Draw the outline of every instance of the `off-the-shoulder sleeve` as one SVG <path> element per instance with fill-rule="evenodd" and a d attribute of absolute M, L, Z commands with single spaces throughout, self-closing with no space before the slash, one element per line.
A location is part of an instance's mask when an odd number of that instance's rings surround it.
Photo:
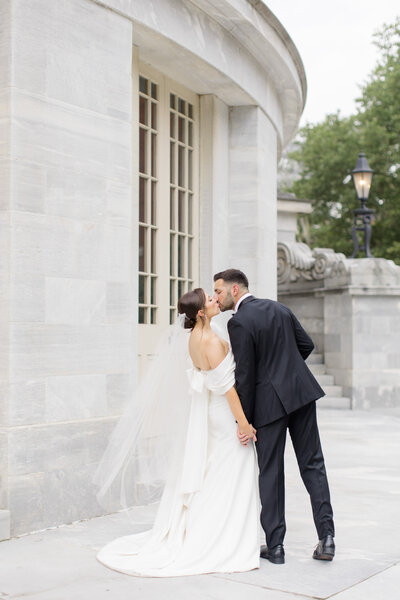
<path fill-rule="evenodd" d="M 206 383 L 207 388 L 212 392 L 218 395 L 223 395 L 235 385 L 235 364 L 233 354 L 229 351 L 228 355 L 225 358 L 218 366 L 207 374 Z"/>

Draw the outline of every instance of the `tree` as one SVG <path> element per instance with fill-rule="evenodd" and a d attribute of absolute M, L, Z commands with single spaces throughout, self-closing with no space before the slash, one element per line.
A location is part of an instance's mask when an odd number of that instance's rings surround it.
<path fill-rule="evenodd" d="M 356 115 L 343 119 L 339 113 L 327 116 L 321 124 L 308 125 L 300 130 L 298 149 L 290 154 L 292 159 L 299 161 L 301 168 L 301 176 L 290 188 L 297 196 L 312 200 L 314 209 L 310 220 L 311 246 L 332 247 L 348 255 L 353 251 L 350 231 L 353 219 L 353 210 L 357 205 L 353 184 L 345 185 L 345 177 L 354 166 L 360 149 L 364 151 L 374 172 L 368 207 L 376 210 L 376 221 L 373 228 L 371 250 L 374 255 L 393 259 L 400 265 L 400 23 L 399 17 L 394 24 L 385 26 L 375 37 L 379 53 L 378 63 L 362 90 L 358 100 Z"/>

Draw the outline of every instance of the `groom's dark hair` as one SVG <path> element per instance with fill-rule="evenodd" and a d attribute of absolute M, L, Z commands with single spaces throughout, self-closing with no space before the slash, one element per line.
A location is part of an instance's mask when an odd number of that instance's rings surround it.
<path fill-rule="evenodd" d="M 215 283 L 218 279 L 223 279 L 226 283 L 230 283 L 232 284 L 236 283 L 248 289 L 249 284 L 248 279 L 245 274 L 241 271 L 237 269 L 227 269 L 227 270 L 216 273 L 213 278 Z"/>

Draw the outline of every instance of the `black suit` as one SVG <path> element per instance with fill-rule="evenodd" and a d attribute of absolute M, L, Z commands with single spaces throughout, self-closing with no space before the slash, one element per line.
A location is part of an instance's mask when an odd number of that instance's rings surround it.
<path fill-rule="evenodd" d="M 334 535 L 333 519 L 328 485 L 317 425 L 315 401 L 325 394 L 304 361 L 314 348 L 313 343 L 289 308 L 275 301 L 259 299 L 252 296 L 241 301 L 238 311 L 227 324 L 236 364 L 236 388 L 247 418 L 257 430 L 257 450 L 260 472 L 259 481 L 262 506 L 261 521 L 270 548 L 282 543 L 286 531 L 284 511 L 284 452 L 287 428 L 290 433 L 302 477 L 310 496 L 319 540 L 329 534 Z"/>

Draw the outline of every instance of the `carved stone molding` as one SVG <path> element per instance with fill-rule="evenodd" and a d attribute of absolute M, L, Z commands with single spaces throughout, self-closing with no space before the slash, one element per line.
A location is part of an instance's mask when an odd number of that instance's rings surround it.
<path fill-rule="evenodd" d="M 316 248 L 312 250 L 304 243 L 292 242 L 278 242 L 278 285 L 285 285 L 303 280 L 304 281 L 315 281 L 338 276 L 345 274 L 348 270 L 348 262 L 343 253 L 335 253 L 333 249 L 327 248 Z"/>

